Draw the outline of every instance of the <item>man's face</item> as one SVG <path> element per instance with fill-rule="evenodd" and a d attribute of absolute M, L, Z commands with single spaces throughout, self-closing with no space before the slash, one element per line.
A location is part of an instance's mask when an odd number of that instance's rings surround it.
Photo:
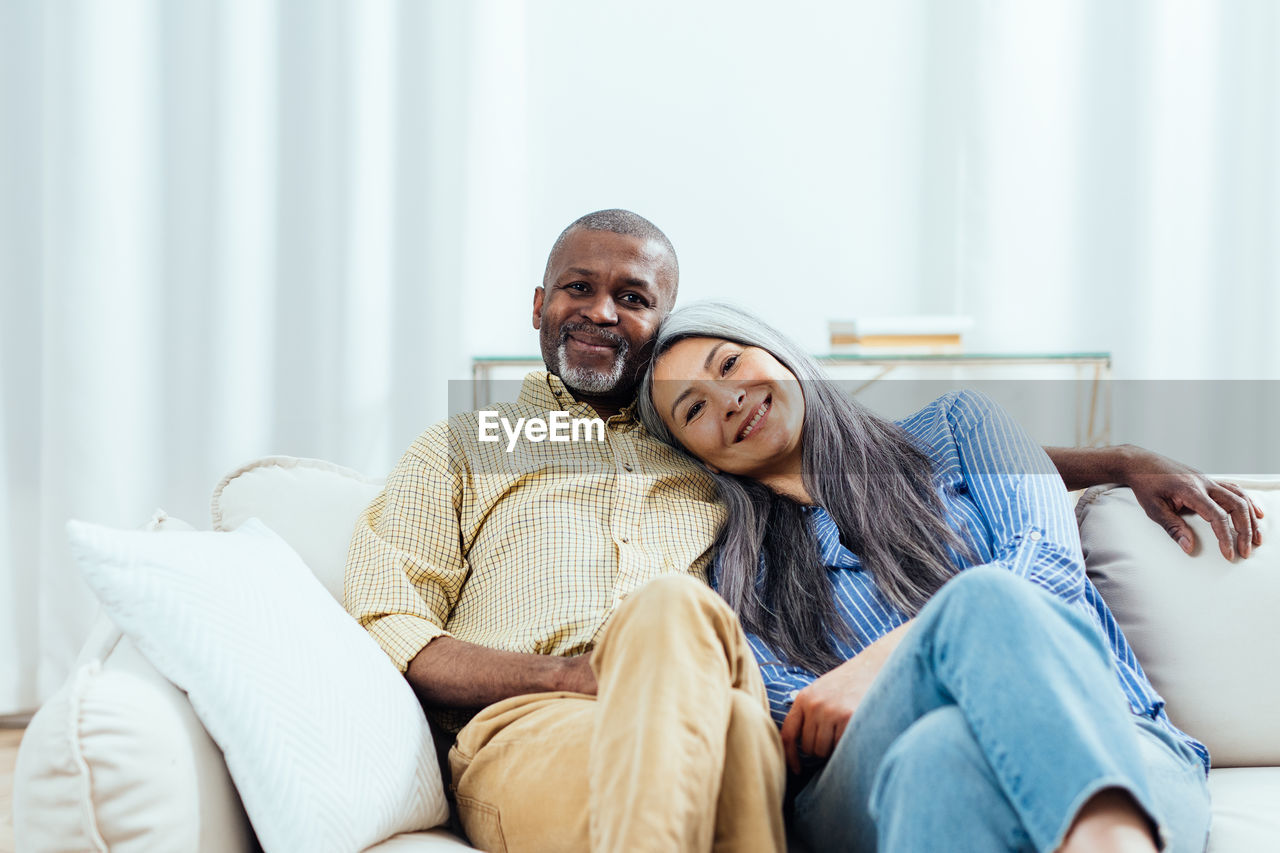
<path fill-rule="evenodd" d="M 675 284 L 670 254 L 660 242 L 603 231 L 575 229 L 549 261 L 545 286 L 534 290 L 533 327 L 539 330 L 542 355 L 549 371 L 559 376 L 566 386 L 582 395 L 618 398 L 632 395 L 659 325 L 673 305 Z"/>

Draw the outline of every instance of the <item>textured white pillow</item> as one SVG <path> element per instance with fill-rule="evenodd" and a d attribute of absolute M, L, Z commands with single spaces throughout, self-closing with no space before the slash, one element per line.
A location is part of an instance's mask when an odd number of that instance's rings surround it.
<path fill-rule="evenodd" d="M 338 605 L 286 543 L 255 519 L 231 533 L 186 533 L 158 536 L 69 521 L 68 528 L 73 554 L 109 614 L 164 676 L 186 691 L 198 717 L 225 755 L 227 766 L 262 845 L 270 851 L 359 851 L 398 832 L 429 828 L 448 819 L 431 732 L 412 690 L 371 638 Z"/>
<path fill-rule="evenodd" d="M 250 462 L 225 477 L 215 489 L 212 499 L 212 524 L 214 530 L 233 530 L 249 518 L 258 518 L 293 547 L 338 602 L 342 602 L 345 563 L 356 519 L 383 488 L 384 482 L 327 461 L 283 456 L 271 456 Z"/>
<path fill-rule="evenodd" d="M 1175 723 L 1209 747 L 1215 768 L 1280 764 L 1280 635 L 1275 616 L 1280 598 L 1280 537 L 1274 525 L 1280 517 L 1280 481 L 1233 480 L 1246 489 L 1266 514 L 1261 523 L 1265 543 L 1246 560 L 1225 561 L 1208 524 L 1196 516 L 1186 517 L 1200 545 L 1193 556 L 1185 555 L 1158 525 L 1151 523 L 1128 488 L 1108 487 L 1089 490 L 1076 508 L 1088 573 L 1109 605 L 1153 685 L 1167 701 L 1167 713 Z"/>

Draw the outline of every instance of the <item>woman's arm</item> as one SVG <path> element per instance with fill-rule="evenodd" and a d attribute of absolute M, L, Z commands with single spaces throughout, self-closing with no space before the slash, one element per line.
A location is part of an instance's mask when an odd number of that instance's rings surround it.
<path fill-rule="evenodd" d="M 801 769 L 800 751 L 817 758 L 827 758 L 843 734 L 848 723 L 886 662 L 913 622 L 908 621 L 873 642 L 854 657 L 815 680 L 797 693 L 782 724 L 781 737 L 787 762 L 792 772 L 799 773 Z"/>
<path fill-rule="evenodd" d="M 954 395 L 946 413 L 965 485 L 987 524 L 993 560 L 1066 601 L 1072 604 L 1084 596 L 1085 576 L 1077 523 L 1062 480 L 1045 452 L 1006 411 L 984 394 L 965 390 Z"/>

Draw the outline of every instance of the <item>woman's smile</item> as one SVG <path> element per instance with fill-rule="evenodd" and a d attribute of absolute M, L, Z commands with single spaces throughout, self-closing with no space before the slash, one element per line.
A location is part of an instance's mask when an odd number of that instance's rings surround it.
<path fill-rule="evenodd" d="M 745 440 L 749 436 L 755 433 L 757 427 L 766 417 L 771 407 L 772 395 L 768 395 L 748 421 L 741 428 L 735 438 L 735 442 L 740 442 Z"/>

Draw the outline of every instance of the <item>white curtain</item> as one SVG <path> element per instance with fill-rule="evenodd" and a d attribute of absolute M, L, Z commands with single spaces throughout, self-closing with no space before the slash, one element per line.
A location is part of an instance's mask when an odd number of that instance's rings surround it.
<path fill-rule="evenodd" d="M 0 366 L 0 715 L 30 710 L 63 679 L 96 608 L 68 556 L 62 525 L 73 517 L 131 528 L 144 522 L 156 506 L 207 529 L 209 493 L 220 476 L 246 460 L 270 453 L 322 457 L 371 473 L 383 473 L 418 431 L 445 412 L 448 380 L 466 377 L 466 360 L 457 347 L 457 271 L 457 213 L 464 142 L 440 129 L 458 127 L 466 94 L 455 94 L 471 28 L 464 12 L 445 4 L 236 0 L 57 0 L 0 3 L 0 313 L 3 337 Z"/>
<path fill-rule="evenodd" d="M 465 378 L 470 355 L 538 352 L 528 313 L 547 248 L 565 223 L 588 210 L 622 205 L 654 218 L 682 255 L 682 299 L 729 298 L 760 311 L 815 352 L 826 347 L 826 320 L 871 314 L 966 312 L 976 320 L 971 350 L 1111 351 L 1124 379 L 1280 378 L 1280 5 L 1270 0 L 930 0 L 834 2 L 518 0 L 0 0 L 0 714 L 32 708 L 62 680 L 94 609 L 66 552 L 62 527 L 68 517 L 135 527 L 157 507 L 207 527 L 207 493 L 226 470 L 264 453 L 316 456 L 381 474 L 422 427 L 445 412 L 448 380 Z M 1243 425 L 1277 422 L 1275 394 L 1230 417 Z M 1153 414 L 1196 433 L 1202 411 Z M 1177 451 L 1143 431 L 1112 434 Z"/>

